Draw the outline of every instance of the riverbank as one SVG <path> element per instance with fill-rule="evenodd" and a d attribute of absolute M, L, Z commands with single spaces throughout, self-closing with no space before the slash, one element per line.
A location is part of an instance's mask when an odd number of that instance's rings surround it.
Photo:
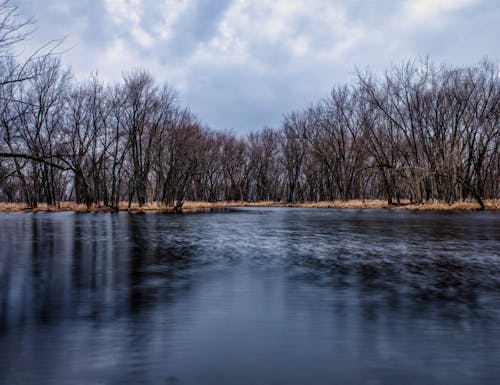
<path fill-rule="evenodd" d="M 212 202 L 196 202 L 188 201 L 183 204 L 182 212 L 194 212 L 220 208 L 245 207 L 292 207 L 315 208 L 356 209 L 379 209 L 402 210 L 424 210 L 433 211 L 456 210 L 480 210 L 479 203 L 472 201 L 467 201 L 457 202 L 450 204 L 443 202 L 435 201 L 422 204 L 412 204 L 408 201 L 402 201 L 400 205 L 396 204 L 390 205 L 384 200 L 351 200 L 347 201 L 332 201 L 308 202 L 288 204 L 283 202 L 268 201 L 250 202 L 234 201 Z M 85 205 L 72 202 L 62 202 L 55 206 L 48 206 L 45 204 L 41 204 L 35 209 L 27 207 L 27 205 L 15 203 L 0 203 L 0 212 L 56 212 L 63 211 L 86 212 L 107 212 L 112 211 L 109 207 L 101 206 L 93 206 L 89 208 Z M 141 207 L 137 203 L 132 204 L 130 211 L 127 202 L 122 202 L 119 206 L 119 211 L 143 212 L 175 212 L 174 207 L 168 206 L 164 206 L 155 202 L 148 203 Z M 500 200 L 485 200 L 485 210 L 500 210 Z"/>

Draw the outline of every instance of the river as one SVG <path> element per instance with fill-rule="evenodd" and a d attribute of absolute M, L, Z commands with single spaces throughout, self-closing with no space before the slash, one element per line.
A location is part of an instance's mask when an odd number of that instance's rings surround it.
<path fill-rule="evenodd" d="M 0 213 L 0 385 L 23 384 L 97 385 L 102 384 L 168 384 L 185 385 L 310 384 L 499 384 L 500 368 L 500 213 L 491 212 L 432 212 L 282 208 L 237 208 L 197 214 L 61 213 Z"/>

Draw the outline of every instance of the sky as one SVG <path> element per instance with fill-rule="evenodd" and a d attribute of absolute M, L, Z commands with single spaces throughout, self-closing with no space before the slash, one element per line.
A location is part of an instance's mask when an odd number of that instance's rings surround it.
<path fill-rule="evenodd" d="M 182 103 L 187 104 L 203 123 L 215 129 L 230 130 L 240 135 L 266 126 L 278 127 L 285 113 L 302 108 L 326 95 L 333 86 L 352 81 L 355 68 L 381 71 L 409 59 L 429 56 L 434 62 L 452 65 L 473 65 L 485 57 L 500 63 L 500 0 L 245 0 L 11 0 L 23 14 L 36 18 L 35 32 L 23 48 L 27 53 L 54 39 L 65 38 L 63 62 L 71 68 L 76 79 L 85 79 L 96 70 L 105 81 L 119 81 L 125 72 L 140 68 L 148 70 L 159 83 L 167 83 L 177 90 Z"/>

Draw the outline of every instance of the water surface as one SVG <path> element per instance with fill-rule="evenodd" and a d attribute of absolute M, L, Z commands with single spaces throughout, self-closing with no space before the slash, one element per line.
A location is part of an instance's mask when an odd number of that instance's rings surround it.
<path fill-rule="evenodd" d="M 15 384 L 320 384 L 499 384 L 500 374 L 500 214 L 489 212 L 426 212 L 276 208 L 245 208 L 213 213 L 183 215 L 108 213 L 0 213 L 0 385 Z"/>

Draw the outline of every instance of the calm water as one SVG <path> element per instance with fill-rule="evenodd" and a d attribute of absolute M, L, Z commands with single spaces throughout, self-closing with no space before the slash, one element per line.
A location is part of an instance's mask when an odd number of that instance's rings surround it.
<path fill-rule="evenodd" d="M 234 384 L 499 384 L 500 380 L 500 213 L 439 213 L 275 208 L 271 209 L 240 209 L 223 212 L 185 215 L 137 214 L 14 213 L 0 215 L 0 384 L 176 384 L 207 385 Z"/>

